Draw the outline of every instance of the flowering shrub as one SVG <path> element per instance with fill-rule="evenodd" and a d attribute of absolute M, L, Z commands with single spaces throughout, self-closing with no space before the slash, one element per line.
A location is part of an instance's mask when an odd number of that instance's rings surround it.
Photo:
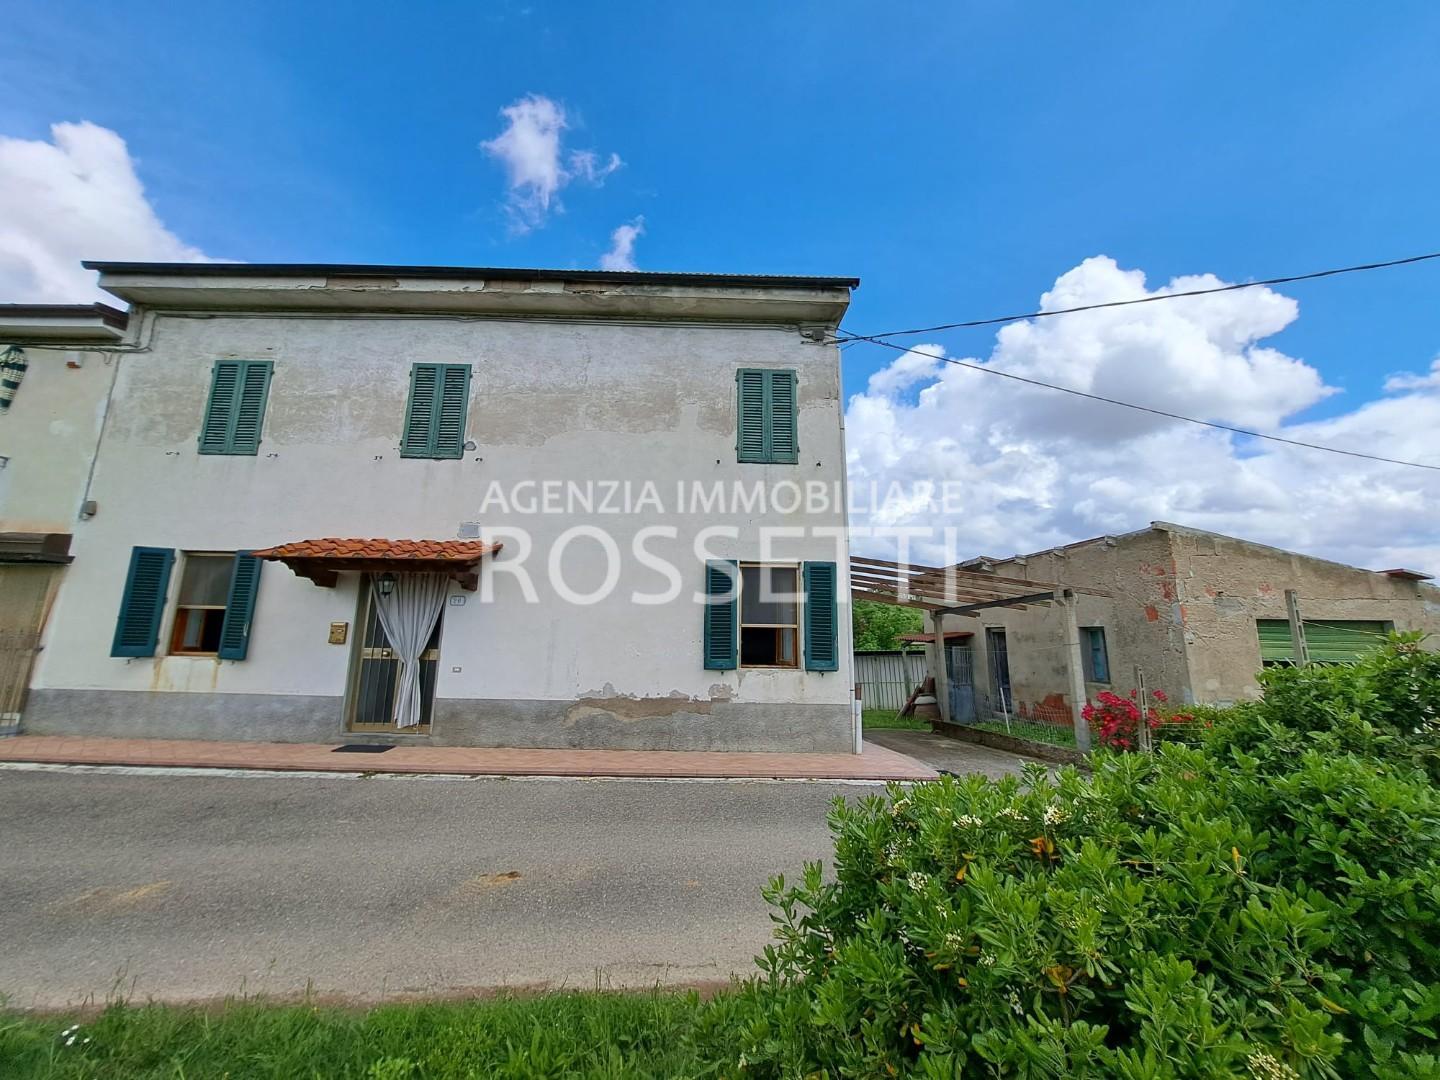
<path fill-rule="evenodd" d="M 1162 742 L 1153 755 L 1096 752 L 1093 775 L 1031 767 L 1019 778 L 956 777 L 832 807 L 833 879 L 811 864 L 797 883 L 776 879 L 768 888 L 778 935 L 761 960 L 760 1009 L 741 1046 L 747 1076 L 1087 1078 L 1380 1077 L 1440 1076 L 1440 788 L 1363 735 L 1365 705 L 1349 717 L 1290 715 L 1283 690 L 1272 704 L 1214 713 L 1214 727 L 1190 732 L 1199 745 Z M 1408 708 L 1392 693 L 1373 697 L 1375 708 Z M 1411 672 L 1416 661 L 1393 649 L 1387 662 Z"/>
<path fill-rule="evenodd" d="M 1138 691 L 1132 689 L 1128 699 L 1108 691 L 1102 691 L 1097 696 L 1097 703 L 1087 703 L 1082 710 L 1082 716 L 1088 722 L 1100 745 L 1119 750 L 1132 750 L 1140 748 L 1140 730 L 1142 723 L 1150 730 L 1154 741 L 1164 737 L 1167 726 L 1189 723 L 1193 717 L 1184 713 L 1162 713 L 1160 707 L 1169 701 L 1162 690 L 1154 690 L 1151 695 L 1156 704 L 1147 704 L 1143 710 L 1138 701 Z"/>

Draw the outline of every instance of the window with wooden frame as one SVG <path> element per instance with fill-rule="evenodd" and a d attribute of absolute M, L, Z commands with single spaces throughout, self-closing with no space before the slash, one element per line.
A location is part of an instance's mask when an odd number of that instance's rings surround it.
<path fill-rule="evenodd" d="M 193 655 L 219 655 L 235 559 L 233 552 L 184 552 L 177 604 L 170 645 L 170 654 Z"/>
<path fill-rule="evenodd" d="M 799 667 L 799 566 L 793 565 L 755 564 L 740 565 L 740 667 Z"/>

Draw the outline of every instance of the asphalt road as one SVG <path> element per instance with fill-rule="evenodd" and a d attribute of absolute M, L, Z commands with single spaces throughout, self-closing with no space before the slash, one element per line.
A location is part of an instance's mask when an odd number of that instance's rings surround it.
<path fill-rule="evenodd" d="M 749 783 L 212 777 L 0 770 L 0 992 L 14 1008 L 47 1007 L 113 998 L 195 1000 L 239 993 L 293 995 L 307 990 L 362 1001 L 394 995 L 459 993 L 502 986 L 623 986 L 709 982 L 752 970 L 752 959 L 769 939 L 771 921 L 758 891 L 774 872 L 792 873 L 830 850 L 824 815 L 833 796 L 861 797 L 876 788 L 815 783 Z"/>

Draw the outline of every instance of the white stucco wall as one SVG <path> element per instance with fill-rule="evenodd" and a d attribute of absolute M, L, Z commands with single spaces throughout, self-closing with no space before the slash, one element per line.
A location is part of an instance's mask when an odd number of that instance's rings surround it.
<path fill-rule="evenodd" d="M 28 369 L 9 409 L 0 414 L 0 458 L 6 459 L 0 469 L 0 532 L 68 533 L 73 532 L 100 432 L 106 399 L 115 370 L 114 361 L 104 353 L 27 346 Z"/>
<path fill-rule="evenodd" d="M 115 659 L 108 656 L 131 547 L 143 545 L 189 550 L 235 550 L 319 537 L 456 538 L 461 522 L 480 521 L 483 535 L 507 544 L 493 568 L 494 599 L 452 588 L 466 603 L 446 608 L 437 699 L 573 700 L 665 698 L 848 706 L 852 680 L 843 501 L 819 512 L 770 510 L 733 515 L 657 514 L 530 515 L 480 507 L 487 493 L 526 481 L 630 481 L 635 492 L 652 480 L 670 511 L 680 482 L 823 481 L 834 492 L 844 480 L 837 351 L 806 341 L 795 328 L 441 317 L 158 314 L 144 321 L 137 351 L 122 357 L 91 493 L 101 512 L 74 527 L 76 559 L 54 612 L 34 685 L 39 688 L 336 696 L 344 693 L 351 648 L 326 644 L 329 623 L 356 618 L 357 579 L 345 574 L 338 589 L 319 588 L 275 563 L 264 567 L 247 661 L 163 656 L 178 582 L 175 577 L 156 659 Z M 691 547 L 699 529 L 736 526 L 741 536 L 710 543 L 713 557 L 758 558 L 760 528 L 781 525 L 808 534 L 768 553 L 779 560 L 828 559 L 839 563 L 841 670 L 826 674 L 773 670 L 707 671 L 701 666 L 702 609 L 690 599 L 702 576 Z M 397 453 L 413 361 L 472 364 L 467 436 L 476 446 L 459 461 L 404 460 Z M 798 370 L 800 463 L 792 466 L 739 465 L 735 459 L 735 370 L 741 367 L 784 367 Z M 200 456 L 196 441 L 215 359 L 272 359 L 274 372 L 258 456 Z M 546 557 L 560 533 L 587 523 L 612 534 L 623 556 L 619 588 L 609 600 L 590 607 L 564 603 L 548 579 Z M 633 535 L 648 525 L 673 525 L 679 538 L 648 543 L 654 555 L 671 558 L 684 574 L 682 598 L 656 607 L 631 603 L 630 593 L 663 590 L 666 579 L 630 554 Z M 579 538 L 560 561 L 571 589 L 587 592 L 605 576 L 601 547 Z M 535 546 L 525 561 L 539 600 L 526 604 L 517 580 L 501 571 L 526 553 L 505 528 L 528 528 Z"/>

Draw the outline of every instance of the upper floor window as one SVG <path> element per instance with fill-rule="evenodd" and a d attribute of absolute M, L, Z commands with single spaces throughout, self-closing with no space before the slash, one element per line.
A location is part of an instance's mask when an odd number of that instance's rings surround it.
<path fill-rule="evenodd" d="M 457 459 L 463 456 L 471 370 L 468 365 L 417 363 L 412 366 L 410 389 L 400 451 L 403 458 Z"/>
<path fill-rule="evenodd" d="M 741 463 L 761 463 L 798 464 L 797 395 L 797 376 L 794 370 L 740 369 L 737 373 L 737 460 Z"/>
<path fill-rule="evenodd" d="M 273 365 L 269 360 L 219 360 L 214 365 L 210 392 L 201 428 L 198 451 L 202 454 L 257 455 Z"/>

